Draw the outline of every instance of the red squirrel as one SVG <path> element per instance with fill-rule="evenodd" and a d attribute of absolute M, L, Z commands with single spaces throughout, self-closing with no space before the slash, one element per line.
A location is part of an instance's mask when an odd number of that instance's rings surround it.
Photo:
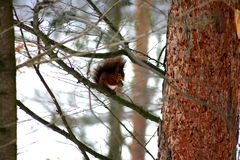
<path fill-rule="evenodd" d="M 123 85 L 123 81 L 125 76 L 124 71 L 124 66 L 126 62 L 122 57 L 117 57 L 113 58 L 109 58 L 105 60 L 102 64 L 98 65 L 98 67 L 94 69 L 93 79 L 95 82 L 105 86 L 106 87 L 110 89 L 113 93 L 113 94 L 117 94 L 116 93 L 115 89 L 118 87 L 122 87 Z"/>

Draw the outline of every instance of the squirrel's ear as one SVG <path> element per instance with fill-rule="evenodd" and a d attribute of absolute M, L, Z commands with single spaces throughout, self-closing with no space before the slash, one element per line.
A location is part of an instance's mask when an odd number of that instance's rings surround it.
<path fill-rule="evenodd" d="M 124 59 L 122 59 L 122 61 L 120 65 L 121 68 L 125 68 L 124 67 L 126 63 L 126 60 Z"/>

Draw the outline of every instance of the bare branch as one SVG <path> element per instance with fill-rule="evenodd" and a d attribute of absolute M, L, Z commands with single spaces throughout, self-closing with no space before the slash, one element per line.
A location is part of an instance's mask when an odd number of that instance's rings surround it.
<path fill-rule="evenodd" d="M 33 118 L 44 125 L 50 128 L 54 131 L 60 134 L 71 141 L 75 144 L 80 148 L 84 148 L 85 151 L 89 153 L 95 157 L 100 159 L 103 160 L 111 160 L 111 158 L 109 158 L 96 152 L 92 149 L 90 148 L 80 141 L 76 139 L 73 139 L 73 138 L 70 134 L 56 126 L 56 125 L 50 123 L 43 119 L 39 116 L 33 112 L 22 103 L 21 101 L 17 100 L 17 104 L 20 108 L 21 109 Z"/>
<path fill-rule="evenodd" d="M 56 59 L 56 62 L 67 72 L 72 75 L 80 82 L 103 93 L 109 97 L 117 101 L 123 105 L 127 106 L 132 109 L 136 111 L 141 115 L 144 117 L 157 123 L 159 122 L 160 118 L 143 109 L 143 107 L 137 106 L 137 105 L 126 100 L 116 95 L 112 95 L 108 90 L 97 84 L 93 83 L 81 75 L 76 71 L 72 68 L 65 64 L 52 50 L 53 49 L 51 49 L 47 51 L 51 51 L 49 55 L 50 55 L 51 59 Z M 56 44 L 56 42 L 48 38 L 48 37 L 38 30 L 37 34 L 32 28 L 22 24 L 23 23 L 17 23 L 21 26 L 28 31 L 32 32 L 31 33 L 35 34 L 40 37 L 47 47 L 48 48 L 46 49 L 51 48 L 50 44 L 55 44 L 61 46 L 63 45 L 59 44 Z M 158 73 L 158 75 L 162 75 L 163 77 L 163 71 L 156 67 L 152 64 L 148 62 L 139 60 L 143 65 L 148 66 L 152 68 L 152 70 L 156 70 Z M 120 50 L 116 53 L 126 53 L 125 50 Z M 89 54 L 89 58 L 91 56 L 99 55 L 94 53 L 95 54 Z M 134 57 L 133 62 L 137 62 L 135 58 Z M 104 54 L 109 56 L 109 53 Z M 110 52 L 112 53 L 113 56 L 114 54 L 114 52 Z M 63 47 L 66 48 L 68 47 Z"/>
<path fill-rule="evenodd" d="M 62 120 L 68 132 L 72 139 L 78 140 L 77 139 L 71 129 L 67 121 L 66 120 L 66 119 L 58 102 L 55 96 L 46 82 L 40 72 L 39 68 L 34 65 L 34 69 L 36 73 L 40 79 L 46 89 L 51 97 L 57 109 L 58 113 L 59 113 Z M 20 27 L 20 30 L 22 37 L 24 45 L 25 48 L 30 59 L 32 58 L 27 47 L 24 36 L 22 29 Z M 90 160 L 84 149 L 80 146 L 78 146 L 86 160 Z M 18 19 L 17 13 L 16 12 L 14 8 L 14 12 L 17 19 Z M 37 16 L 34 17 L 37 18 Z"/>
<path fill-rule="evenodd" d="M 131 135 L 134 140 L 136 140 L 137 143 L 143 148 L 144 148 L 144 149 L 153 159 L 154 160 L 155 160 L 154 156 L 152 155 L 150 151 L 146 148 L 144 144 L 142 144 L 132 132 L 121 122 L 122 121 L 117 118 L 119 117 L 116 117 L 116 116 L 105 103 L 101 100 L 92 92 L 91 92 L 98 101 L 103 104 L 103 105 L 111 114 L 126 131 Z"/>

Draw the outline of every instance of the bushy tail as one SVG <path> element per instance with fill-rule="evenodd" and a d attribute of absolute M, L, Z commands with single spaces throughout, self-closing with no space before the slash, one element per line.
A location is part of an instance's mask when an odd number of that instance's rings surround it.
<path fill-rule="evenodd" d="M 114 58 L 110 58 L 106 59 L 103 63 L 97 66 L 97 68 L 95 68 L 93 76 L 93 79 L 95 83 L 99 83 L 99 79 L 102 74 L 102 73 L 106 72 L 110 74 L 113 73 L 118 72 L 122 72 L 123 74 L 123 78 L 124 76 L 123 68 L 126 62 L 126 60 L 124 58 L 120 57 L 116 57 Z"/>

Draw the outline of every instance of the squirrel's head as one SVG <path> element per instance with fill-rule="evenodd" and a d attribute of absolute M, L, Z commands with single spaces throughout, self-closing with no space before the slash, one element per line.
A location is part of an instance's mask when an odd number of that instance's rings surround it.
<path fill-rule="evenodd" d="M 121 57 L 116 60 L 117 64 L 116 62 L 116 68 L 115 72 L 117 72 L 120 80 L 124 80 L 125 75 L 124 71 L 124 67 L 126 62 L 126 60 L 125 60 Z"/>

